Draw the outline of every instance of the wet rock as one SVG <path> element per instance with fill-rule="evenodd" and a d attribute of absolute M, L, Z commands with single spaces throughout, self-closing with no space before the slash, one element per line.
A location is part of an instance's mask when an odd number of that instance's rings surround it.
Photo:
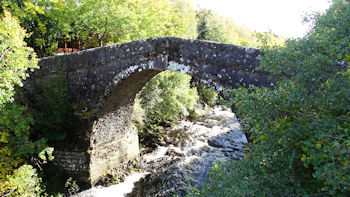
<path fill-rule="evenodd" d="M 125 183 L 123 183 L 106 188 L 96 187 L 82 193 L 87 196 L 123 196 L 135 197 L 174 196 L 186 196 L 189 185 L 194 186 L 200 185 L 206 180 L 208 173 L 215 162 L 230 162 L 241 159 L 243 155 L 244 145 L 247 141 L 234 114 L 229 110 L 223 107 L 215 107 L 203 116 L 193 120 L 185 120 L 181 121 L 174 127 L 166 131 L 168 146 L 161 146 L 154 149 L 144 149 L 139 168 L 142 171 L 146 172 L 138 177 L 145 177 L 134 183 L 136 179 L 130 179 L 126 176 L 126 180 L 134 180 L 128 185 L 119 186 Z M 122 191 L 122 188 L 135 188 L 130 192 Z M 121 189 L 121 194 L 116 192 Z"/>
<path fill-rule="evenodd" d="M 234 114 L 229 110 L 223 107 L 215 107 L 205 116 L 192 121 L 184 120 L 167 132 L 168 134 L 168 142 L 172 144 L 167 147 L 159 147 L 152 153 L 145 154 L 141 165 L 144 170 L 151 173 L 136 184 L 133 192 L 126 196 L 185 196 L 189 185 L 194 186 L 201 184 L 204 182 L 214 162 L 224 162 L 238 160 L 242 158 L 243 154 L 244 145 L 247 141 Z M 154 158 L 150 163 L 150 158 Z"/>

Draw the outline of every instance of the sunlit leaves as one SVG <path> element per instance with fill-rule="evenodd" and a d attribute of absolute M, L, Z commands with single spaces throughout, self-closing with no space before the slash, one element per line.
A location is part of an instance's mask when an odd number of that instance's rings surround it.
<path fill-rule="evenodd" d="M 27 47 L 25 42 L 23 40 L 26 34 L 23 28 L 21 28 L 16 19 L 11 16 L 7 11 L 1 19 L 0 24 L 0 108 L 7 102 L 13 99 L 15 85 L 22 86 L 22 80 L 28 77 L 27 70 L 32 70 L 37 67 L 37 60 L 35 54 L 31 48 Z"/>
<path fill-rule="evenodd" d="M 48 147 L 44 149 L 38 154 L 38 157 L 44 162 L 42 163 L 47 163 L 48 160 L 53 160 L 54 158 L 53 154 L 54 148 L 50 147 Z"/>
<path fill-rule="evenodd" d="M 172 122 L 180 120 L 182 118 L 192 115 L 199 98 L 198 94 L 195 88 L 190 88 L 190 83 L 191 77 L 183 73 L 176 71 L 163 71 L 150 80 L 140 92 L 137 97 L 136 102 L 136 111 L 139 117 L 138 119 L 140 143 L 144 146 L 152 147 L 160 144 L 162 140 L 162 134 L 164 131 L 164 127 L 172 124 Z"/>
<path fill-rule="evenodd" d="M 145 86 L 140 93 L 140 102 L 142 107 L 146 113 L 146 121 L 149 121 L 157 123 L 165 123 L 169 121 L 173 121 L 189 115 L 192 110 L 193 112 L 194 107 L 197 102 L 199 98 L 196 89 L 190 87 L 190 83 L 191 77 L 183 73 L 175 71 L 164 71 L 156 76 L 151 80 Z"/>
<path fill-rule="evenodd" d="M 350 170 L 349 165 L 350 155 L 349 136 L 350 124 L 350 77 L 346 63 L 350 52 L 349 42 L 350 38 L 350 5 L 348 1 L 335 1 L 330 9 L 323 15 L 316 15 L 315 27 L 305 38 L 287 41 L 285 47 L 276 47 L 267 49 L 262 60 L 262 68 L 271 72 L 278 81 L 274 89 L 251 87 L 247 89 L 243 88 L 231 91 L 232 95 L 230 103 L 235 105 L 237 115 L 241 120 L 243 128 L 252 142 L 246 160 L 221 167 L 230 173 L 226 176 L 216 169 L 212 172 L 212 176 L 218 179 L 217 184 L 230 182 L 232 186 L 228 189 L 208 184 L 204 191 L 213 193 L 224 190 L 230 191 L 232 196 L 291 196 L 319 195 L 346 196 L 350 191 Z"/>
<path fill-rule="evenodd" d="M 29 136 L 29 132 L 30 126 L 33 122 L 32 118 L 29 117 L 24 114 L 26 109 L 27 108 L 20 107 L 15 104 L 8 104 L 7 106 L 0 110 L 0 130 L 1 134 L 0 149 L 0 166 L 1 164 L 0 173 L 0 180 L 3 180 L 9 174 L 11 174 L 13 169 L 17 167 L 23 161 L 22 157 L 35 153 L 35 144 L 28 140 Z"/>
<path fill-rule="evenodd" d="M 3 196 L 39 196 L 42 191 L 41 187 L 40 189 L 41 178 L 39 178 L 36 172 L 36 169 L 34 168 L 30 165 L 24 165 L 19 168 L 15 170 L 13 174 L 8 176 L 8 178 L 6 181 L 0 182 L 0 195 Z"/>
<path fill-rule="evenodd" d="M 194 9 L 193 5 L 189 1 L 177 0 L 172 1 L 166 0 L 159 0 L 155 1 L 149 0 L 130 0 L 126 1 L 122 0 L 81 0 L 74 10 L 77 14 L 76 19 L 74 23 L 76 27 L 76 35 L 86 42 L 87 47 L 91 47 L 102 46 L 108 44 L 120 43 L 142 39 L 151 37 L 172 36 L 192 38 L 196 36 Z M 71 9 L 69 6 L 65 9 Z"/>

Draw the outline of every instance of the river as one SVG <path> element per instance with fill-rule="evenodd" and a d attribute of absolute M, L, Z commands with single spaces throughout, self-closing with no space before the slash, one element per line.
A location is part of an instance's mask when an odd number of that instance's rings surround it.
<path fill-rule="evenodd" d="M 239 123 L 234 113 L 230 110 L 222 106 L 217 106 L 193 120 L 188 119 L 177 122 L 174 126 L 165 130 L 167 145 L 158 147 L 151 152 L 142 154 L 138 172 L 133 173 L 128 176 L 123 183 L 118 184 L 107 187 L 97 186 L 80 193 L 75 196 L 101 196 L 105 197 L 112 196 L 144 197 L 151 196 L 185 196 L 189 186 L 199 186 L 206 180 L 208 173 L 215 162 L 227 162 L 241 159 L 243 155 L 244 145 L 248 141 L 245 135 L 242 131 Z"/>

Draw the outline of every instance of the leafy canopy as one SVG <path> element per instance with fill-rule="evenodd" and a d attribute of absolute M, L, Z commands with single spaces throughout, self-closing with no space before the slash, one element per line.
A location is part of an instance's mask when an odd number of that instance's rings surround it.
<path fill-rule="evenodd" d="M 173 36 L 194 38 L 196 36 L 195 29 L 195 18 L 193 5 L 187 1 L 173 0 L 175 1 L 163 0 L 154 1 L 150 0 L 130 0 L 126 1 L 122 0 L 80 0 L 76 10 L 79 16 L 77 18 L 76 23 L 79 28 L 80 33 L 87 39 L 88 36 L 92 36 L 98 40 L 99 47 L 108 44 L 121 43 L 136 40 L 152 37 L 169 36 Z"/>
<path fill-rule="evenodd" d="M 30 34 L 26 41 L 37 53 L 40 57 L 52 55 L 57 48 L 58 41 L 63 40 L 80 40 L 82 45 L 85 49 L 95 47 L 111 44 L 120 43 L 152 37 L 171 36 L 195 38 L 197 34 L 196 31 L 195 12 L 193 4 L 189 1 L 185 0 L 82 0 L 56 0 L 52 1 L 42 0 L 26 0 L 22 1 L 12 0 L 4 0 L 0 2 L 1 7 L 6 9 L 19 19 L 21 26 L 25 28 Z"/>
<path fill-rule="evenodd" d="M 22 165 L 22 166 L 15 170 L 13 174 L 7 177 L 9 178 L 4 182 L 0 182 L 0 195 L 4 196 L 8 196 L 10 193 L 10 196 L 40 196 L 40 193 L 41 195 L 43 191 L 40 186 L 41 180 L 38 176 L 36 169 L 34 168 L 30 165 Z M 7 192 L 2 192 L 5 191 Z"/>

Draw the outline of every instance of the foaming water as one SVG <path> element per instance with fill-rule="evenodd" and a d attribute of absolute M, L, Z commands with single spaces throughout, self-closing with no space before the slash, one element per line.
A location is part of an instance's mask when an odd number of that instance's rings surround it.
<path fill-rule="evenodd" d="M 114 185 L 107 187 L 101 187 L 101 186 L 96 188 L 96 197 L 120 197 L 124 196 L 128 193 L 132 192 L 132 191 L 134 187 L 134 183 L 138 181 L 150 173 L 146 172 L 144 173 L 136 173 L 132 174 L 126 178 L 126 180 L 122 183 Z"/>
<path fill-rule="evenodd" d="M 129 193 L 134 189 L 135 183 L 136 182 L 140 180 L 149 174 L 149 172 L 144 172 L 142 173 L 132 173 L 131 175 L 127 176 L 124 182 L 107 187 L 99 186 L 94 187 L 90 189 L 79 193 L 73 196 L 76 197 L 122 197 Z"/>
<path fill-rule="evenodd" d="M 205 181 L 210 170 L 214 162 L 230 162 L 241 159 L 243 155 L 244 145 L 247 141 L 245 134 L 242 131 L 239 123 L 234 114 L 228 109 L 219 106 L 211 110 L 206 114 L 194 120 L 185 120 L 181 121 L 175 126 L 165 131 L 168 146 L 160 146 L 150 153 L 142 154 L 139 169 L 146 173 L 134 173 L 128 176 L 124 182 L 108 187 L 103 187 L 99 186 L 80 193 L 75 196 L 91 196 L 106 197 L 110 196 L 117 197 L 121 196 L 134 197 L 173 196 L 186 196 L 189 184 L 194 187 L 200 185 Z"/>
<path fill-rule="evenodd" d="M 132 192 L 126 195 L 127 197 L 180 196 L 186 196 L 189 186 L 199 186 L 206 180 L 208 173 L 215 162 L 230 162 L 241 159 L 243 155 L 244 145 L 247 141 L 245 134 L 242 131 L 239 123 L 234 114 L 229 109 L 219 106 L 210 110 L 207 114 L 193 120 L 185 120 L 181 121 L 173 127 L 165 131 L 168 147 L 161 146 L 152 152 L 143 155 L 140 165 L 142 169 L 151 173 L 136 183 Z"/>

